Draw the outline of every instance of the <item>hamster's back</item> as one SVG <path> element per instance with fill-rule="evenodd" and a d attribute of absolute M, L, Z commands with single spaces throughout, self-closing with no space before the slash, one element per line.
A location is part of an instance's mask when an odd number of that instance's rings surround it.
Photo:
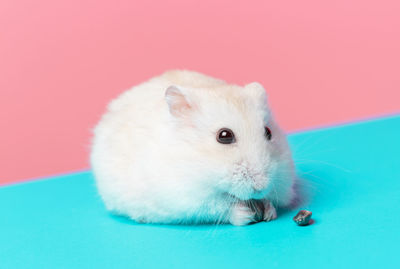
<path fill-rule="evenodd" d="M 171 84 L 169 85 L 175 85 L 184 87 L 197 88 L 209 88 L 224 85 L 227 83 L 222 80 L 218 79 L 196 72 L 184 70 L 172 70 L 166 72 L 154 80 L 160 79 L 165 80 Z"/>

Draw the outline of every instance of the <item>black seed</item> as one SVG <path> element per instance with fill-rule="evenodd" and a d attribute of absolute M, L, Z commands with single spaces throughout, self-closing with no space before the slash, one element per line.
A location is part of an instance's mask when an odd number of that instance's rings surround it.
<path fill-rule="evenodd" d="M 311 211 L 304 210 L 300 210 L 293 219 L 297 224 L 297 225 L 301 226 L 305 226 L 309 224 L 311 219 L 312 213 Z"/>

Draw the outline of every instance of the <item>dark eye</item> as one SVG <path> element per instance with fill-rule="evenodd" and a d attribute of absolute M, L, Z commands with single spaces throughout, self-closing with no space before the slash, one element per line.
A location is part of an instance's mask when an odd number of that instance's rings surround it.
<path fill-rule="evenodd" d="M 271 140 L 272 134 L 270 129 L 266 126 L 265 127 L 265 137 L 269 140 Z"/>
<path fill-rule="evenodd" d="M 219 130 L 216 137 L 218 142 L 222 144 L 230 144 L 235 142 L 236 140 L 233 131 L 227 128 L 223 128 Z"/>

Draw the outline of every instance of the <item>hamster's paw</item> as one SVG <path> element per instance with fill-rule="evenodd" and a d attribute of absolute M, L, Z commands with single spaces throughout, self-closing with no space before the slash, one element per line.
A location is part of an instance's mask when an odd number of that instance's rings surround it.
<path fill-rule="evenodd" d="M 264 206 L 263 219 L 263 221 L 269 221 L 273 220 L 277 218 L 277 213 L 275 208 L 271 202 L 267 200 L 264 200 L 263 202 Z"/>
<path fill-rule="evenodd" d="M 257 212 L 244 203 L 238 203 L 232 208 L 231 213 L 229 220 L 232 225 L 239 226 L 243 226 L 258 221 L 257 218 Z"/>

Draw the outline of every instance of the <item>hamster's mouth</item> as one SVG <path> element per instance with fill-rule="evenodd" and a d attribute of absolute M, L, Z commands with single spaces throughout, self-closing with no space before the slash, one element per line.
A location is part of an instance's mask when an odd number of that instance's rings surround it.
<path fill-rule="evenodd" d="M 223 193 L 235 201 L 239 201 L 256 200 L 260 200 L 265 198 L 268 192 L 267 190 L 256 191 L 256 190 L 249 195 L 239 195 L 228 192 Z"/>
<path fill-rule="evenodd" d="M 253 196 L 252 194 L 252 199 L 260 199 L 265 198 L 268 192 L 268 189 L 263 189 L 265 190 L 258 190 L 254 191 Z"/>

